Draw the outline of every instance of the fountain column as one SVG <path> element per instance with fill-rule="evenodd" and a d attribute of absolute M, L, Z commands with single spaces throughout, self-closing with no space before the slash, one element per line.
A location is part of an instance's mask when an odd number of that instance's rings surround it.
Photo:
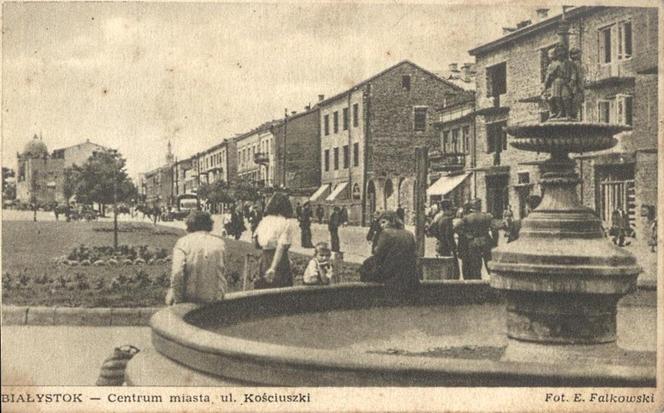
<path fill-rule="evenodd" d="M 519 239 L 495 249 L 489 266 L 491 274 L 490 286 L 504 291 L 507 302 L 507 334 L 509 342 L 504 359 L 522 361 L 555 362 L 568 359 L 569 353 L 611 351 L 616 341 L 616 313 L 618 300 L 636 287 L 636 281 L 640 268 L 632 254 L 612 244 L 604 234 L 601 221 L 594 211 L 581 205 L 577 197 L 576 189 L 579 179 L 575 171 L 575 162 L 569 158 L 569 154 L 607 149 L 615 145 L 614 135 L 626 129 L 619 125 L 585 123 L 565 120 L 509 126 L 506 131 L 515 139 L 511 144 L 518 149 L 551 153 L 551 158 L 543 163 L 541 181 L 543 196 L 541 204 L 523 221 Z"/>

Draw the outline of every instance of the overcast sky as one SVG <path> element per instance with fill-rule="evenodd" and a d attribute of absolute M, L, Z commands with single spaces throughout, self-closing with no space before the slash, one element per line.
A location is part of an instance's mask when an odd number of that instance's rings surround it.
<path fill-rule="evenodd" d="M 536 6 L 484 6 L 344 4 L 289 4 L 103 3 L 3 3 L 3 64 L 2 139 L 3 164 L 15 168 L 16 154 L 35 133 L 41 134 L 50 151 L 87 140 L 119 149 L 127 159 L 130 176 L 163 165 L 167 142 L 171 139 L 176 157 L 182 158 L 283 114 L 284 108 L 300 111 L 307 103 L 315 103 L 318 94 L 332 95 L 406 58 L 432 71 L 445 70 L 449 63 L 472 61 L 466 50 L 502 35 L 500 28 L 534 16 Z"/>

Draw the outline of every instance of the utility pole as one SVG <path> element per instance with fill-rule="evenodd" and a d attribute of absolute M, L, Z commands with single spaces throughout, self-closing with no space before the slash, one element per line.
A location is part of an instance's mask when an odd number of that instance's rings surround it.
<path fill-rule="evenodd" d="M 425 210 L 427 183 L 428 161 L 428 148 L 425 146 L 415 148 L 416 168 L 416 181 L 414 191 L 415 220 L 416 224 L 415 232 L 416 238 L 417 256 L 422 258 L 425 254 Z"/>

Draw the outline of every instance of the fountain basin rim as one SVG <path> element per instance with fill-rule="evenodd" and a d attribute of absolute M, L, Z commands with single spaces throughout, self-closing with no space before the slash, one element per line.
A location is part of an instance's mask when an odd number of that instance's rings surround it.
<path fill-rule="evenodd" d="M 632 128 L 626 125 L 605 123 L 591 122 L 565 121 L 548 121 L 546 122 L 526 122 L 509 125 L 504 128 L 507 133 L 517 138 L 528 138 L 532 136 L 535 131 L 535 137 L 545 133 L 569 134 L 571 132 L 579 133 L 580 130 L 586 130 L 591 131 L 596 134 L 605 134 L 612 137 L 615 134 L 632 130 Z"/>
<path fill-rule="evenodd" d="M 188 362 L 193 358 L 212 357 L 219 360 L 218 365 L 223 366 L 224 360 L 244 361 L 254 365 L 279 369 L 295 369 L 310 380 L 312 372 L 333 372 L 343 374 L 389 376 L 395 375 L 420 376 L 428 379 L 417 382 L 425 386 L 432 376 L 443 382 L 450 377 L 465 377 L 478 382 L 500 382 L 499 378 L 511 377 L 513 382 L 522 381 L 526 378 L 541 382 L 562 381 L 597 383 L 604 380 L 641 386 L 645 383 L 654 383 L 654 369 L 635 366 L 594 365 L 591 373 L 586 366 L 570 366 L 548 365 L 543 369 L 542 364 L 504 361 L 435 358 L 391 355 L 385 355 L 281 345 L 225 336 L 201 328 L 187 322 L 185 318 L 190 312 L 206 307 L 194 304 L 180 304 L 158 311 L 151 320 L 154 347 L 163 355 L 194 369 L 218 376 L 221 372 L 211 363 L 203 363 L 193 366 Z M 332 294 L 337 290 L 348 289 L 371 289 L 383 287 L 359 283 L 351 283 L 342 285 L 325 287 L 296 287 L 228 294 L 223 306 L 232 306 L 235 301 L 261 296 L 281 295 L 298 295 L 306 291 L 321 291 Z M 423 282 L 423 288 L 445 284 L 472 284 L 462 281 Z M 486 280 L 473 283 L 479 288 L 489 288 Z M 271 384 L 285 384 L 279 381 Z M 385 379 L 377 376 L 378 381 Z"/>

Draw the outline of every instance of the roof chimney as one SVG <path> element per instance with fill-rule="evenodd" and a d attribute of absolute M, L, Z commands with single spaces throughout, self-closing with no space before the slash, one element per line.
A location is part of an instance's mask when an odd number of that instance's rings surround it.
<path fill-rule="evenodd" d="M 507 35 L 515 31 L 516 29 L 517 28 L 509 27 L 502 27 L 503 35 Z"/>
<path fill-rule="evenodd" d="M 323 94 L 319 94 L 318 97 L 319 102 L 324 100 L 325 99 L 325 95 Z"/>
<path fill-rule="evenodd" d="M 304 107 L 304 110 L 307 111 L 311 109 L 311 105 L 310 103 Z"/>
<path fill-rule="evenodd" d="M 458 63 L 450 63 L 449 66 L 449 70 L 452 72 L 457 72 L 458 70 Z"/>
<path fill-rule="evenodd" d="M 537 16 L 539 21 L 545 20 L 548 16 L 548 13 L 549 9 L 547 8 L 539 8 L 537 9 L 536 10 Z"/>
<path fill-rule="evenodd" d="M 530 20 L 526 20 L 519 22 L 517 25 L 517 29 L 520 29 L 525 27 L 531 24 L 533 22 Z"/>
<path fill-rule="evenodd" d="M 298 111 L 291 111 L 291 115 L 293 116 L 298 113 L 296 112 Z"/>
<path fill-rule="evenodd" d="M 465 82 L 469 82 L 474 78 L 475 74 L 474 64 L 470 63 L 464 63 L 462 67 L 462 78 Z"/>

